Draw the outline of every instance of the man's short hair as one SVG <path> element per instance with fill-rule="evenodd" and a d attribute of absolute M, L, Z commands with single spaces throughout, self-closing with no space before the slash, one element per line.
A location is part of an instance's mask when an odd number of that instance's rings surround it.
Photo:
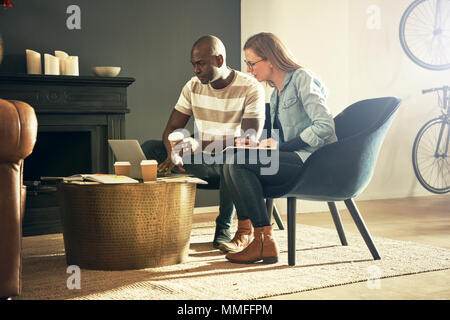
<path fill-rule="evenodd" d="M 215 36 L 211 35 L 205 35 L 198 39 L 194 44 L 192 48 L 192 51 L 195 47 L 199 46 L 204 45 L 209 47 L 211 55 L 218 56 L 218 55 L 222 55 L 222 56 L 225 61 L 226 57 L 226 50 L 224 45 L 220 39 Z"/>

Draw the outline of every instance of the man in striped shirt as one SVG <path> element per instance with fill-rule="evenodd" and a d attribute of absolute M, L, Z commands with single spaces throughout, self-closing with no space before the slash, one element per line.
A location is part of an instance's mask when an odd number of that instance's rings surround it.
<path fill-rule="evenodd" d="M 225 147 L 235 143 L 235 138 L 240 137 L 242 132 L 254 131 L 253 139 L 257 140 L 261 134 L 264 125 L 265 115 L 265 96 L 264 89 L 258 81 L 249 75 L 240 72 L 227 67 L 226 62 L 226 52 L 223 43 L 216 37 L 208 35 L 200 38 L 194 44 L 191 51 L 191 63 L 194 69 L 195 77 L 191 78 L 183 88 L 177 103 L 170 116 L 163 134 L 163 141 L 148 140 L 141 146 L 148 159 L 154 159 L 158 161 L 158 171 L 168 173 L 173 170 L 190 173 L 206 181 L 212 186 L 219 187 L 220 195 L 219 215 L 216 220 L 216 229 L 213 244 L 216 247 L 231 240 L 230 228 L 232 224 L 233 212 L 233 204 L 226 189 L 220 180 L 222 167 L 220 163 L 207 164 L 194 161 L 183 166 L 182 164 L 175 165 L 172 160 L 172 148 L 168 140 L 168 135 L 176 130 L 184 128 L 192 115 L 195 121 L 195 135 L 197 139 L 191 138 L 189 146 L 191 152 L 195 154 L 207 149 L 210 144 L 219 142 Z"/>

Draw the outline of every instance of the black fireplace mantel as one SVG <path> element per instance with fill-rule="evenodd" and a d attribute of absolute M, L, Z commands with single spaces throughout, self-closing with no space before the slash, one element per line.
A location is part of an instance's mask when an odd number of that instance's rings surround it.
<path fill-rule="evenodd" d="M 116 77 L 74 76 L 36 75 L 20 74 L 13 75 L 0 75 L 0 98 L 4 99 L 25 101 L 33 107 L 36 113 L 38 121 L 38 131 L 54 131 L 60 128 L 66 130 L 85 128 L 92 132 L 93 162 L 92 171 L 105 173 L 113 169 L 113 156 L 107 144 L 107 139 L 125 139 L 125 114 L 130 112 L 127 105 L 127 89 L 135 80 L 134 78 Z"/>
<path fill-rule="evenodd" d="M 106 140 L 111 139 L 125 139 L 125 114 L 129 113 L 127 102 L 127 89 L 136 79 L 120 77 L 111 78 L 88 76 L 63 76 L 18 74 L 14 75 L 0 75 L 0 98 L 10 100 L 18 100 L 26 102 L 34 108 L 38 122 L 38 131 L 36 144 L 31 155 L 25 159 L 24 170 L 24 183 L 28 185 L 25 216 L 23 222 L 23 236 L 62 232 L 59 217 L 59 206 L 57 200 L 56 189 L 52 186 L 41 184 L 40 176 L 64 176 L 81 173 L 112 173 L 114 158 Z"/>
<path fill-rule="evenodd" d="M 0 98 L 21 100 L 26 102 L 33 106 L 37 114 L 52 113 L 58 114 L 65 113 L 81 113 L 122 114 L 129 113 L 129 109 L 127 109 L 127 87 L 136 80 L 132 78 L 116 77 L 118 78 L 87 76 L 68 76 L 38 75 L 18 74 L 16 75 L 0 75 Z"/>

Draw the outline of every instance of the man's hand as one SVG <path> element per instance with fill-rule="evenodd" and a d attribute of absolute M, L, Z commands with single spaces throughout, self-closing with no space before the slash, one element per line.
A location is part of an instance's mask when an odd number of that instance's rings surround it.
<path fill-rule="evenodd" d="M 176 165 L 172 162 L 171 156 L 168 156 L 166 160 L 160 164 L 158 166 L 158 172 L 162 172 L 166 171 L 164 175 L 168 175 L 173 169 Z M 185 172 L 185 170 L 182 166 L 182 164 L 181 164 L 176 167 L 182 172 Z"/>
<path fill-rule="evenodd" d="M 183 168 L 183 164 L 180 154 L 179 156 L 179 151 L 181 148 L 181 142 L 180 142 L 173 147 L 170 153 L 164 162 L 161 163 L 158 167 L 158 172 L 162 172 L 166 171 L 164 175 L 167 175 L 172 172 L 172 169 L 176 166 L 181 172 L 185 172 L 185 169 Z"/>
<path fill-rule="evenodd" d="M 179 144 L 182 151 L 182 155 L 191 153 L 194 154 L 195 154 L 201 151 L 202 150 L 201 145 L 197 140 L 191 137 L 185 137 L 180 143 L 175 146 L 176 148 Z"/>
<path fill-rule="evenodd" d="M 172 147 L 168 139 L 169 134 L 180 128 L 184 128 L 188 121 L 190 116 L 182 113 L 174 109 L 172 112 L 164 130 L 162 140 L 165 147 L 168 155 L 165 161 L 158 165 L 158 172 L 162 172 L 166 171 L 165 175 L 169 174 L 176 165 L 172 162 L 171 155 L 172 151 Z M 186 170 L 181 165 L 177 165 L 178 169 L 183 172 Z"/>
<path fill-rule="evenodd" d="M 167 159 L 158 166 L 158 172 L 164 172 L 166 169 L 165 175 L 169 174 L 175 166 L 182 172 L 186 171 L 183 166 L 182 156 L 190 153 L 194 154 L 197 152 L 201 151 L 200 144 L 194 139 L 190 137 L 185 138 L 174 146 L 173 147 Z"/>

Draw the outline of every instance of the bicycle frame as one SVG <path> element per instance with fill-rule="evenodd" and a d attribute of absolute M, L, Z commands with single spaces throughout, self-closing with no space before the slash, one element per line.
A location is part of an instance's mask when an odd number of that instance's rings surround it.
<path fill-rule="evenodd" d="M 445 114 L 439 117 L 443 119 L 443 124 L 441 127 L 439 134 L 437 145 L 436 144 L 435 156 L 438 157 L 446 158 L 447 157 L 449 141 L 450 139 L 450 130 L 447 131 L 447 135 L 444 153 L 441 156 L 439 153 L 439 148 L 442 138 L 445 128 L 445 127 L 449 125 L 449 123 L 448 116 L 446 116 Z"/>
<path fill-rule="evenodd" d="M 450 122 L 449 116 L 450 98 L 450 86 L 445 86 L 438 88 L 434 88 L 422 90 L 423 94 L 431 92 L 438 92 L 438 104 L 441 109 L 441 115 L 426 122 L 419 130 L 414 141 L 412 152 L 412 160 L 414 172 L 421 185 L 430 192 L 438 194 L 444 194 L 450 192 L 450 185 L 448 161 L 447 157 L 450 138 L 450 132 L 449 128 Z M 442 98 L 439 91 L 443 92 Z"/>
<path fill-rule="evenodd" d="M 450 98 L 450 88 L 449 86 L 445 86 L 442 88 L 443 92 L 443 113 L 447 115 L 448 113 L 448 109 Z"/>
<path fill-rule="evenodd" d="M 448 110 L 450 99 L 450 86 L 444 86 L 441 88 L 435 88 L 421 91 L 423 94 L 431 92 L 443 90 L 443 98 L 442 111 L 441 109 L 442 115 L 438 118 L 442 118 L 443 124 L 440 129 L 438 140 L 436 145 L 435 156 L 437 158 L 439 157 L 446 158 L 448 153 L 448 147 L 450 139 L 450 130 L 447 130 L 447 134 L 444 153 L 440 155 L 439 150 L 445 129 L 449 124 Z"/>
<path fill-rule="evenodd" d="M 448 110 L 450 97 L 450 87 L 444 85 L 443 90 L 443 105 L 442 112 L 443 124 L 440 131 L 438 143 L 436 151 L 436 155 L 439 156 L 438 153 L 438 148 L 443 134 L 446 126 L 450 125 L 449 124 Z M 445 146 L 445 151 L 442 157 L 446 157 L 448 152 L 448 148 L 450 136 L 450 130 L 447 130 L 447 137 Z"/>

